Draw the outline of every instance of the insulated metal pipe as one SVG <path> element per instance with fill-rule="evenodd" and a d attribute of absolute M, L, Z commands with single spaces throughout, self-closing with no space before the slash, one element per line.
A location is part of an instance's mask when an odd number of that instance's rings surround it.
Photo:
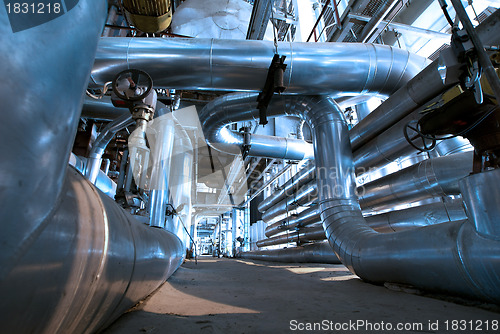
<path fill-rule="evenodd" d="M 250 40 L 189 39 L 113 38 L 103 37 L 100 41 L 92 75 L 93 80 L 99 84 L 112 80 L 116 73 L 129 68 L 138 68 L 149 73 L 157 87 L 194 90 L 243 91 L 260 91 L 264 85 L 267 75 L 269 66 L 275 52 L 274 42 Z M 353 95 L 368 93 L 390 95 L 421 70 L 426 65 L 426 59 L 397 48 L 379 45 L 348 43 L 295 43 L 279 42 L 278 47 L 279 54 L 286 56 L 287 67 L 283 77 L 287 94 L 332 94 Z"/>
<path fill-rule="evenodd" d="M 316 200 L 317 196 L 316 192 L 317 192 L 316 186 L 313 181 L 311 182 L 301 188 L 296 192 L 294 192 L 292 196 L 286 197 L 281 201 L 275 205 L 264 212 L 262 216 L 262 220 L 267 223 L 270 223 L 279 216 L 295 209 L 299 206 L 304 205 L 313 201 Z"/>
<path fill-rule="evenodd" d="M 457 220 L 462 220 L 467 218 L 464 211 L 462 200 L 460 198 L 449 201 L 441 201 L 434 203 L 422 205 L 402 210 L 396 210 L 381 214 L 373 215 L 365 218 L 368 225 L 378 232 L 387 233 L 400 231 Z"/>
<path fill-rule="evenodd" d="M 78 124 L 84 92 L 86 88 L 97 43 L 104 24 L 107 10 L 106 1 L 79 0 L 77 5 L 49 21 L 38 21 L 39 25 L 20 28 L 19 21 L 10 21 L 6 11 L 0 11 L 0 27 L 2 58 L 0 69 L 7 79 L 0 81 L 0 97 L 4 111 L 0 128 L 0 202 L 2 206 L 0 212 L 0 317 L 2 331 L 9 333 L 95 333 L 107 326 L 123 312 L 157 288 L 180 264 L 182 257 L 178 252 L 179 241 L 176 237 L 163 231 L 151 230 L 139 223 L 115 204 L 113 200 L 101 193 L 74 169 L 68 167 L 68 160 Z"/>
<path fill-rule="evenodd" d="M 297 231 L 292 232 L 277 236 L 257 241 L 257 246 L 262 247 L 282 244 L 295 242 L 302 243 L 318 240 L 325 240 L 325 231 L 321 225 L 316 225 L 318 226 L 304 228 Z"/>
<path fill-rule="evenodd" d="M 94 184 L 97 188 L 108 196 L 114 199 L 116 194 L 117 184 L 112 180 L 101 170 L 99 170 L 96 180 Z M 71 153 L 70 155 L 69 164 L 77 170 L 83 175 L 84 175 L 87 162 L 86 158 L 79 157 Z"/>
<path fill-rule="evenodd" d="M 342 264 L 331 248 L 327 241 L 323 242 L 316 242 L 311 244 L 307 244 L 303 246 L 283 248 L 284 249 L 268 250 L 261 250 L 245 252 L 241 253 L 241 258 L 247 259 L 276 262 L 297 263 L 317 263 Z"/>
<path fill-rule="evenodd" d="M 460 191 L 458 181 L 462 178 L 470 174 L 472 170 L 473 152 L 469 151 L 436 158 L 428 159 L 368 183 L 357 188 L 360 206 L 364 209 L 369 209 L 373 210 L 388 209 L 395 205 L 414 202 L 433 197 L 447 195 L 459 195 Z"/>
<path fill-rule="evenodd" d="M 468 151 L 447 156 L 429 159 L 423 161 L 360 186 L 356 190 L 361 207 L 365 210 L 378 210 L 389 209 L 396 205 L 410 203 L 434 197 L 450 195 L 459 195 L 460 191 L 458 183 L 460 179 L 468 175 L 472 169 L 473 151 Z M 263 214 L 262 219 L 266 222 L 271 222 L 282 214 L 295 208 L 294 192 L 290 197 L 273 206 Z M 312 181 L 300 188 L 300 198 L 302 202 L 305 193 L 309 201 L 317 201 L 319 193 L 316 182 Z M 336 176 L 339 171 L 331 172 L 322 168 L 317 168 L 316 173 L 322 173 L 321 177 L 328 178 L 332 176 Z M 344 188 L 338 187 L 339 192 Z"/>
<path fill-rule="evenodd" d="M 397 210 L 365 217 L 367 224 L 377 232 L 386 233 L 401 231 L 446 222 L 467 219 L 461 199 L 455 199 L 448 201 L 441 201 L 401 210 Z M 305 226 L 321 222 L 320 214 L 317 206 L 313 206 L 302 212 L 298 215 L 293 215 L 285 218 L 266 227 L 265 233 L 267 238 L 287 230 L 292 230 L 299 226 Z"/>
<path fill-rule="evenodd" d="M 319 214 L 316 206 L 313 206 L 295 215 L 291 215 L 284 218 L 274 223 L 267 226 L 265 230 L 265 236 L 270 237 L 286 230 L 292 230 L 301 227 L 309 225 L 315 223 L 320 222 Z"/>
<path fill-rule="evenodd" d="M 314 175 L 315 169 L 314 163 L 308 161 L 303 167 L 303 168 L 290 178 L 290 179 L 277 189 L 273 191 L 273 193 L 262 201 L 258 206 L 258 211 L 263 212 L 267 210 L 274 205 L 281 201 L 286 197 L 290 197 L 301 187 L 313 179 L 314 179 Z"/>
<path fill-rule="evenodd" d="M 343 263 L 354 273 L 368 282 L 394 282 L 408 284 L 428 290 L 442 291 L 500 303 L 500 266 L 497 267 L 499 246 L 498 240 L 481 236 L 476 232 L 472 224 L 466 221 L 459 221 L 429 226 L 413 230 L 384 234 L 376 232 L 365 223 L 356 195 L 354 169 L 347 125 L 341 110 L 328 99 L 309 101 L 313 108 L 304 110 L 303 117 L 310 123 L 313 134 L 315 150 L 316 167 L 337 170 L 336 177 L 332 178 L 321 173 L 317 174 L 320 212 L 325 232 L 330 244 Z M 485 210 L 484 206 L 480 204 L 479 209 Z"/>
<path fill-rule="evenodd" d="M 89 154 L 89 158 L 87 162 L 87 166 L 85 175 L 90 181 L 95 184 L 97 176 L 99 172 L 102 160 L 102 156 L 104 153 L 106 148 L 109 143 L 114 137 L 116 133 L 129 126 L 135 123 L 130 114 L 121 115 L 113 121 L 107 124 L 95 141 Z"/>
<path fill-rule="evenodd" d="M 415 76 L 403 87 L 393 94 L 377 108 L 359 123 L 351 129 L 350 134 L 352 150 L 355 151 L 368 142 L 413 111 L 417 108 L 448 88 L 458 83 L 459 76 L 457 75 L 455 80 L 448 78 L 446 84 L 443 81 L 438 70 L 439 64 L 439 58 L 424 69 L 424 70 Z M 500 44 L 500 34 L 498 34 L 498 25 L 500 21 L 500 11 L 497 10 L 475 29 L 478 36 L 486 43 L 492 45 Z"/>

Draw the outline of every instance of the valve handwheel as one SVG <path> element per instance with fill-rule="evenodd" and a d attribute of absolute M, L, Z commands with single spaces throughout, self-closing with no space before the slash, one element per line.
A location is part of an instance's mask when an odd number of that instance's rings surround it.
<path fill-rule="evenodd" d="M 415 121 L 409 121 L 404 128 L 404 136 L 408 143 L 414 148 L 421 152 L 427 152 L 432 150 L 436 145 L 436 138 L 433 136 L 429 136 L 422 133 L 418 128 L 418 123 Z M 420 139 L 422 143 L 422 146 L 417 145 L 414 141 Z"/>
<path fill-rule="evenodd" d="M 149 74 L 141 70 L 135 69 L 129 69 L 121 72 L 115 77 L 112 83 L 112 88 L 114 93 L 121 99 L 128 101 L 138 101 L 144 99 L 150 92 L 153 87 L 153 83 L 152 79 Z M 130 96 L 125 92 L 128 90 L 134 91 L 134 94 Z"/>

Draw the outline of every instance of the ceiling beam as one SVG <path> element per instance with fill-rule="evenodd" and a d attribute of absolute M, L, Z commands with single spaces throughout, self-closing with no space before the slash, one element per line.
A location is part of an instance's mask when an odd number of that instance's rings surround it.
<path fill-rule="evenodd" d="M 246 38 L 248 40 L 262 40 L 264 36 L 270 19 L 274 1 L 266 0 L 255 0 L 254 3 L 250 20 Z"/>

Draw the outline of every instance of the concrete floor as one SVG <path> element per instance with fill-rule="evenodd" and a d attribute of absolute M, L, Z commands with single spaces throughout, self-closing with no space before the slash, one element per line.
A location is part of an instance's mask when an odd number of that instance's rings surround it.
<path fill-rule="evenodd" d="M 316 322 L 337 333 L 474 333 L 470 326 L 483 329 L 477 333 L 500 333 L 490 327 L 499 322 L 500 316 L 496 307 L 486 310 L 482 308 L 461 305 L 433 298 L 425 297 L 365 283 L 340 265 L 312 264 L 280 264 L 255 261 L 206 257 L 198 260 L 198 265 L 189 260 L 161 287 L 146 300 L 117 320 L 105 333 L 109 334 L 148 333 L 279 333 L 296 332 Z M 408 330 L 397 330 L 398 323 L 408 326 Z M 336 326 L 344 326 L 344 330 L 335 330 Z M 467 323 L 452 323 L 464 319 Z M 389 325 L 393 325 L 393 330 L 389 332 Z"/>

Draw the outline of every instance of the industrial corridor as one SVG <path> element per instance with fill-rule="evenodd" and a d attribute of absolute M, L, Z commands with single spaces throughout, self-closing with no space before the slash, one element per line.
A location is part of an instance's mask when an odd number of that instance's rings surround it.
<path fill-rule="evenodd" d="M 408 330 L 394 331 L 400 333 L 453 333 L 452 320 L 465 320 L 480 324 L 483 333 L 498 333 L 498 329 L 486 329 L 485 323 L 491 324 L 499 320 L 500 307 L 492 304 L 473 303 L 457 299 L 452 302 L 422 295 L 417 289 L 395 285 L 388 287 L 366 284 L 341 265 L 321 264 L 279 264 L 260 261 L 205 257 L 201 257 L 196 265 L 194 259 L 185 262 L 170 279 L 143 302 L 121 317 L 103 333 L 110 334 L 125 334 L 148 333 L 152 334 L 173 333 L 282 333 L 298 332 L 310 324 L 321 323 L 323 332 L 348 333 L 387 333 L 389 326 L 406 325 Z M 344 330 L 335 330 L 335 326 L 343 326 Z M 428 327 L 437 323 L 438 327 Z"/>

